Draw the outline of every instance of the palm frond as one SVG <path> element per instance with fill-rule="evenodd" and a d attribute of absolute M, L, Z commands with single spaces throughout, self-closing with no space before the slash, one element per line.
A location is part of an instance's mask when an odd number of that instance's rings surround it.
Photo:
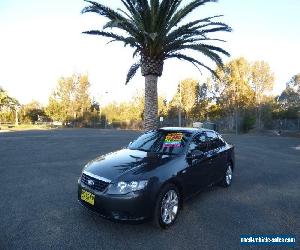
<path fill-rule="evenodd" d="M 227 26 L 226 27 L 224 26 L 220 26 L 222 27 L 217 27 L 209 29 L 206 29 L 199 31 L 199 33 L 204 34 L 215 32 L 221 31 L 226 32 L 232 32 L 232 31 L 231 27 Z M 197 33 L 196 31 L 195 33 Z"/>
<path fill-rule="evenodd" d="M 167 60 L 169 58 L 176 58 L 178 59 L 187 61 L 191 63 L 195 66 L 196 66 L 199 71 L 201 72 L 200 68 L 198 67 L 200 66 L 205 68 L 212 73 L 215 77 L 219 78 L 215 71 L 213 70 L 208 66 L 207 66 L 199 61 L 189 56 L 179 53 L 174 53 L 167 56 Z"/>
<path fill-rule="evenodd" d="M 84 1 L 89 3 L 92 5 L 84 7 L 81 12 L 83 14 L 89 12 L 93 12 L 106 17 L 110 19 L 110 20 L 114 20 L 123 19 L 124 17 L 117 12 L 112 9 L 97 2 L 92 1 L 88 0 L 84 0 Z"/>
<path fill-rule="evenodd" d="M 215 41 L 222 42 L 226 42 L 226 40 L 214 38 L 198 38 L 197 41 Z"/>
<path fill-rule="evenodd" d="M 194 36 L 199 35 L 200 31 L 202 35 L 203 37 L 205 32 L 202 32 L 198 29 L 209 26 L 217 26 L 224 27 L 221 29 L 229 29 L 231 28 L 227 25 L 223 23 L 219 22 L 212 22 L 211 19 L 222 16 L 223 15 L 216 15 L 218 16 L 214 16 L 206 18 L 193 21 L 179 27 L 175 29 L 168 34 L 166 38 L 166 44 L 175 40 L 176 39 L 181 39 L 181 38 Z M 206 23 L 203 25 L 197 25 L 201 23 Z"/>
<path fill-rule="evenodd" d="M 197 8 L 206 3 L 211 2 L 217 2 L 217 0 L 193 0 L 193 1 L 181 9 L 176 12 L 170 21 L 170 25 L 169 25 L 168 29 L 170 29 L 173 27 L 174 27 L 181 21 L 189 14 L 191 13 Z"/>
<path fill-rule="evenodd" d="M 119 27 L 120 22 L 117 20 L 112 20 L 108 21 L 103 27 L 103 30 L 109 28 Z"/>
<path fill-rule="evenodd" d="M 211 23 L 211 19 L 218 17 L 222 17 L 224 15 L 217 15 L 209 17 L 203 19 L 199 19 L 194 21 L 192 21 L 186 24 L 181 26 L 174 30 L 169 34 L 168 33 L 168 37 L 175 37 L 179 35 L 185 31 L 190 31 L 188 30 L 194 27 L 194 26 L 199 24 L 200 23 Z"/>
<path fill-rule="evenodd" d="M 167 16 L 167 20 L 170 21 L 173 16 L 180 5 L 182 1 L 183 0 L 173 0 L 170 6 L 170 9 Z"/>
<path fill-rule="evenodd" d="M 91 5 L 84 8 L 81 12 L 81 13 L 85 13 L 89 12 L 96 13 L 107 18 L 111 21 L 114 21 L 117 26 L 115 27 L 119 27 L 138 39 L 139 37 L 139 31 L 132 21 L 128 19 L 121 14 L 108 7 L 96 2 L 88 0 L 84 0 L 87 2 L 91 4 Z"/>
<path fill-rule="evenodd" d="M 148 5 L 148 0 L 135 0 L 134 9 L 135 7 L 135 13 L 136 11 L 139 15 L 139 24 L 141 28 L 142 26 L 143 31 L 147 32 L 151 32 L 150 27 L 151 27 L 151 23 L 150 21 L 151 17 L 151 13 L 149 3 Z"/>
<path fill-rule="evenodd" d="M 140 63 L 134 63 L 130 68 L 127 74 L 126 81 L 125 85 L 126 83 L 126 86 L 128 82 L 133 78 L 137 71 L 140 67 L 141 66 Z"/>
<path fill-rule="evenodd" d="M 175 59 L 183 60 L 187 61 L 193 64 L 198 70 L 202 75 L 202 73 L 200 67 L 198 66 L 198 62 L 197 60 L 193 58 L 180 53 L 173 53 L 171 54 L 166 56 L 166 59 L 177 58 Z"/>
<path fill-rule="evenodd" d="M 205 44 L 201 44 L 201 46 L 210 50 L 217 51 L 229 57 L 230 55 L 230 53 L 223 49 L 219 47 L 211 45 Z"/>
<path fill-rule="evenodd" d="M 122 13 L 129 19 L 133 22 L 135 21 L 132 16 L 128 15 L 130 14 L 125 11 L 119 8 L 117 10 Z"/>
<path fill-rule="evenodd" d="M 139 54 L 140 54 L 140 49 L 138 48 L 136 49 L 134 50 L 136 51 L 134 51 L 132 56 L 133 58 Z"/>
<path fill-rule="evenodd" d="M 135 1 L 127 0 L 121 0 L 121 1 L 127 10 L 131 14 L 133 19 L 136 21 L 134 22 L 140 22 L 142 21 L 141 16 L 139 12 L 135 7 Z"/>
<path fill-rule="evenodd" d="M 170 18 L 174 13 L 181 2 L 180 0 L 162 0 L 162 1 L 159 6 L 159 8 L 156 19 L 154 21 L 154 27 L 156 30 L 160 30 L 164 32 L 168 31 L 166 30 L 167 26 L 170 20 Z"/>
<path fill-rule="evenodd" d="M 132 37 L 127 37 L 121 36 L 111 32 L 107 32 L 96 30 L 89 30 L 91 31 L 86 31 L 82 32 L 83 34 L 96 35 L 102 36 L 105 37 L 112 38 L 114 39 L 110 41 L 117 41 L 122 42 L 126 45 L 128 45 L 128 44 L 132 47 L 141 48 L 134 38 Z"/>
<path fill-rule="evenodd" d="M 225 42 L 224 40 L 216 38 L 212 38 L 211 35 L 218 32 L 230 32 L 233 30 L 228 25 L 216 19 L 223 16 L 218 15 L 201 18 L 180 25 L 181 21 L 194 11 L 199 7 L 210 2 L 217 2 L 217 0 L 190 0 L 186 5 L 182 5 L 183 0 L 121 0 L 124 8 L 113 9 L 91 0 L 85 0 L 89 5 L 82 10 L 82 13 L 93 12 L 108 19 L 102 30 L 89 30 L 82 33 L 112 38 L 109 42 L 121 42 L 134 48 L 133 57 L 138 56 L 151 59 L 143 62 L 137 63 L 131 66 L 126 79 L 127 84 L 140 67 L 150 62 L 158 63 L 169 58 L 175 58 L 193 63 L 199 70 L 202 66 L 214 74 L 213 70 L 198 60 L 196 56 L 202 54 L 210 59 L 219 66 L 223 65 L 222 57 L 219 55 L 231 56 L 227 51 L 217 46 L 208 44 L 210 41 Z M 185 50 L 200 52 L 192 56 L 188 56 L 184 54 Z M 106 28 L 111 28 L 111 32 L 106 32 Z M 161 75 L 161 72 L 156 74 Z M 120 31 L 123 33 L 116 32 Z"/>
<path fill-rule="evenodd" d="M 194 44 L 182 44 L 178 45 L 178 44 L 172 48 L 171 46 L 167 53 L 172 53 L 176 51 L 187 49 L 195 50 L 200 52 L 205 51 L 216 53 L 212 51 L 216 51 L 223 54 L 227 56 L 230 56 L 230 53 L 223 49 L 219 47 L 205 44 L 202 43 L 198 44 L 192 43 Z"/>
<path fill-rule="evenodd" d="M 188 49 L 196 51 L 201 53 L 206 56 L 210 59 L 214 61 L 217 65 L 217 66 L 221 67 L 223 66 L 223 62 L 221 57 L 216 53 L 211 50 L 206 48 L 206 47 L 201 44 L 192 44 L 190 45 L 184 45 L 183 44 L 182 49 Z"/>
<path fill-rule="evenodd" d="M 151 11 L 152 21 L 156 19 L 155 18 L 157 15 L 159 8 L 159 0 L 152 0 L 150 1 Z"/>

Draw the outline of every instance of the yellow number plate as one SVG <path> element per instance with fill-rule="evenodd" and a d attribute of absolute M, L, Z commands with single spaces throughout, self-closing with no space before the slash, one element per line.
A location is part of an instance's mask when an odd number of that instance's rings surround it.
<path fill-rule="evenodd" d="M 92 205 L 94 205 L 94 203 L 95 195 L 89 192 L 82 189 L 81 192 L 81 200 L 82 200 Z"/>

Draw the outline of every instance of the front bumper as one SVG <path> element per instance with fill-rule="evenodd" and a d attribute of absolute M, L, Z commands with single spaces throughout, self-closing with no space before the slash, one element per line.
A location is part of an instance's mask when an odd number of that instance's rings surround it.
<path fill-rule="evenodd" d="M 109 195 L 104 192 L 100 192 L 92 189 L 88 186 L 80 182 L 80 179 L 78 182 L 78 200 L 81 205 L 97 213 L 101 216 L 108 219 L 118 221 L 129 221 L 133 222 L 144 221 L 151 218 L 154 207 L 154 202 L 151 202 L 149 191 L 145 190 L 134 192 L 124 195 Z M 95 205 L 91 205 L 85 201 L 81 200 L 81 191 L 82 189 L 87 191 L 95 195 L 94 204 Z"/>

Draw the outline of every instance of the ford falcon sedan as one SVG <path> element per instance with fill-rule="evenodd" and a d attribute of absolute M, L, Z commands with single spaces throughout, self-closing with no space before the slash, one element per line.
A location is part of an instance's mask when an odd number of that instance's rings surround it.
<path fill-rule="evenodd" d="M 80 204 L 106 218 L 119 221 L 144 221 L 151 218 L 156 225 L 164 229 L 170 227 L 176 220 L 185 200 L 209 185 L 218 184 L 228 188 L 231 184 L 235 166 L 234 155 L 234 147 L 226 142 L 221 135 L 212 130 L 191 128 L 171 127 L 166 127 L 144 133 L 135 140 L 126 148 L 101 156 L 91 161 L 84 167 L 78 182 L 78 199 Z"/>

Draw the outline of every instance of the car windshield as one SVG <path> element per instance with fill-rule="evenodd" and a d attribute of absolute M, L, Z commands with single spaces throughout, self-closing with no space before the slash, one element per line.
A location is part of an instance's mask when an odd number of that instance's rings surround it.
<path fill-rule="evenodd" d="M 129 148 L 133 150 L 139 150 L 149 152 L 164 154 L 178 154 L 182 151 L 186 144 L 189 138 L 192 134 L 188 132 L 184 131 L 172 131 L 158 130 L 150 131 L 142 135 L 130 144 Z"/>

